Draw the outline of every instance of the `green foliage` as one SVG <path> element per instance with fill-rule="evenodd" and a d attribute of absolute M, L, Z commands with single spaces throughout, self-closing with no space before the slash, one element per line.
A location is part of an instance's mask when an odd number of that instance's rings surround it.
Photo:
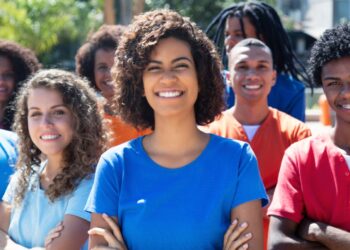
<path fill-rule="evenodd" d="M 240 2 L 243 0 L 145 0 L 145 11 L 160 8 L 165 8 L 172 9 L 177 11 L 181 14 L 189 17 L 195 22 L 203 29 L 205 29 L 212 19 L 224 8 L 228 7 L 234 3 Z M 260 2 L 265 2 L 273 6 L 277 5 L 276 4 L 276 0 L 263 0 Z"/>
<path fill-rule="evenodd" d="M 161 8 L 165 8 L 172 9 L 179 12 L 182 15 L 190 17 L 192 21 L 196 22 L 201 28 L 205 29 L 214 16 L 218 14 L 222 8 L 224 3 L 227 0 L 214 0 L 216 1 L 210 0 L 145 0 L 145 11 L 153 9 Z"/>
<path fill-rule="evenodd" d="M 62 43 L 75 44 L 82 42 L 89 31 L 94 30 L 102 23 L 102 0 L 81 1 L 71 0 L 0 0 L 0 38 L 5 39 L 12 40 L 34 50 L 44 64 L 53 64 L 55 55 L 54 49 L 62 47 Z"/>

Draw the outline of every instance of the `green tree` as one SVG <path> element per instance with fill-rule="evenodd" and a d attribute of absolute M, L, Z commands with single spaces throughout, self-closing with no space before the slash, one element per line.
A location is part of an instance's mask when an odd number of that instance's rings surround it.
<path fill-rule="evenodd" d="M 101 25 L 103 17 L 102 10 L 103 0 L 80 1 L 72 0 L 0 0 L 0 38 L 5 39 L 12 40 L 34 50 L 42 62 L 47 65 L 60 64 L 56 61 L 71 60 L 71 48 L 82 42 L 89 31 L 94 30 Z M 66 51 L 60 51 L 61 48 Z"/>
<path fill-rule="evenodd" d="M 181 14 L 189 17 L 195 22 L 202 28 L 205 29 L 210 22 L 222 9 L 227 7 L 233 4 L 239 2 L 246 1 L 248 0 L 145 0 L 145 11 L 158 8 L 167 8 L 172 9 L 177 11 Z M 262 2 L 265 2 L 273 6 L 276 6 L 276 0 L 262 0 Z"/>

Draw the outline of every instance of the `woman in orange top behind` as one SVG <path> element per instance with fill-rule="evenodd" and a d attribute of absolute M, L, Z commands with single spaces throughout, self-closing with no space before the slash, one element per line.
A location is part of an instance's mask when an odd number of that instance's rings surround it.
<path fill-rule="evenodd" d="M 118 43 L 125 29 L 125 27 L 121 25 L 103 25 L 97 31 L 87 38 L 87 41 L 79 49 L 75 57 L 76 65 L 76 73 L 81 76 L 85 77 L 90 81 L 91 85 L 101 96 L 100 106 L 103 111 L 103 116 L 110 130 L 111 134 L 109 142 L 110 147 L 115 146 L 139 136 L 147 134 L 151 132 L 150 130 L 139 130 L 124 122 L 113 110 L 110 105 L 114 93 L 112 84 L 111 83 L 111 75 L 110 71 L 114 61 L 114 54 L 118 45 Z"/>

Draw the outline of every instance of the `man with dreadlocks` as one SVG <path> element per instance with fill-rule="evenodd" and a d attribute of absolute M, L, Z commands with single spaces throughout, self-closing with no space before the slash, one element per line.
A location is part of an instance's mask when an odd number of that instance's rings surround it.
<path fill-rule="evenodd" d="M 301 63 L 296 57 L 292 50 L 291 44 L 279 17 L 275 10 L 267 4 L 253 1 L 235 4 L 225 9 L 218 14 L 209 25 L 206 31 L 208 35 L 214 42 L 217 46 L 222 56 L 224 65 L 227 66 L 227 53 L 241 40 L 245 38 L 256 38 L 263 41 L 271 49 L 273 56 L 274 66 L 278 74 L 277 75 L 276 83 L 273 87 L 268 97 L 268 105 L 282 111 L 302 121 L 305 121 L 305 86 L 299 81 L 302 81 L 308 84 L 309 80 L 305 69 Z M 230 108 L 234 104 L 234 94 L 229 82 L 226 87 L 228 94 L 228 99 L 227 103 Z M 228 72 L 225 72 L 227 82 L 229 78 Z"/>
<path fill-rule="evenodd" d="M 269 249 L 281 249 L 285 250 L 300 249 L 319 249 L 346 250 L 350 249 L 350 123 L 350 24 L 345 24 L 326 31 L 314 45 L 311 51 L 310 64 L 310 74 L 314 85 L 322 88 L 331 107 L 335 113 L 336 121 L 335 126 L 330 132 L 310 137 L 294 144 L 286 150 L 282 163 L 273 200 L 268 212 L 270 216 L 269 243 Z"/>

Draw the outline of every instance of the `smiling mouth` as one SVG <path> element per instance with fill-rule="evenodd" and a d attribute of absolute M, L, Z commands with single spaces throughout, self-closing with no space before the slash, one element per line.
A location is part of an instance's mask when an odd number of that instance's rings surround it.
<path fill-rule="evenodd" d="M 254 84 L 256 85 L 243 85 L 243 88 L 250 90 L 257 90 L 263 87 L 261 86 L 263 85 Z"/>
<path fill-rule="evenodd" d="M 39 137 L 41 138 L 39 139 L 46 140 L 54 140 L 60 137 L 60 135 L 43 135 Z"/>
<path fill-rule="evenodd" d="M 185 93 L 182 91 L 160 91 L 162 92 L 157 92 L 156 95 L 163 98 L 175 98 L 183 95 Z"/>

